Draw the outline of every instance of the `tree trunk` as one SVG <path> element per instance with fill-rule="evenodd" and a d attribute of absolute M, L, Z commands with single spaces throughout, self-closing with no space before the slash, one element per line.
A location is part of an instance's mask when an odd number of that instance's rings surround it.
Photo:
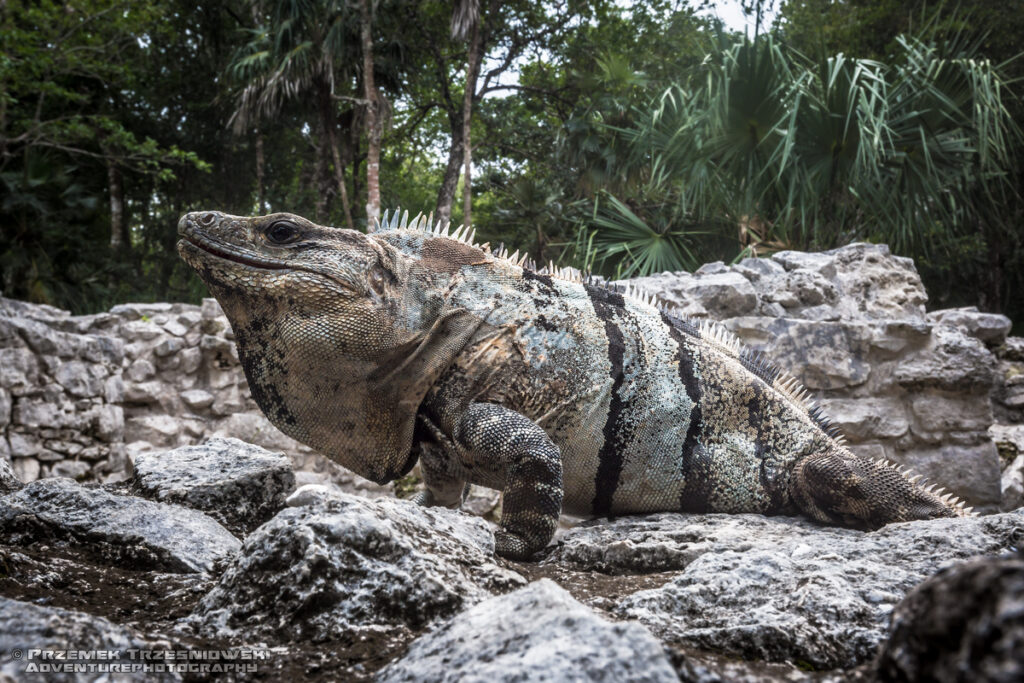
<path fill-rule="evenodd" d="M 266 214 L 267 208 L 265 194 L 265 157 L 263 136 L 261 131 L 257 128 L 254 132 L 256 139 L 255 145 L 256 157 L 256 165 L 257 187 L 258 211 L 261 214 Z"/>
<path fill-rule="evenodd" d="M 328 192 L 325 186 L 328 172 L 327 148 L 329 144 L 324 138 L 329 137 L 329 128 L 321 126 L 322 138 L 314 141 L 316 160 L 316 166 L 314 176 L 314 181 L 316 186 L 314 211 L 316 222 L 321 223 L 326 219 Z"/>
<path fill-rule="evenodd" d="M 447 165 L 438 196 L 436 211 L 437 220 L 444 224 L 450 221 L 451 213 L 460 170 L 464 163 L 463 140 L 464 128 L 452 113 L 449 113 L 449 118 L 452 138 Z"/>
<path fill-rule="evenodd" d="M 347 229 L 354 229 L 354 225 L 351 210 L 346 181 L 344 175 L 344 166 L 342 161 L 336 136 L 332 128 L 329 137 L 335 172 L 335 179 L 339 189 L 339 193 L 342 203 L 344 216 Z"/>
<path fill-rule="evenodd" d="M 111 218 L 110 244 L 111 250 L 118 250 L 127 243 L 127 233 L 124 212 L 124 201 L 123 180 L 121 172 L 113 160 L 108 160 L 107 164 L 108 176 L 108 184 Z"/>
<path fill-rule="evenodd" d="M 379 178 L 381 135 L 381 116 L 379 94 L 375 86 L 373 70 L 374 64 L 372 45 L 372 17 L 368 0 L 360 0 L 361 22 L 361 36 L 363 59 L 363 71 L 364 97 L 367 102 L 366 129 L 368 143 L 366 172 L 367 180 L 367 195 L 366 212 L 369 227 L 380 215 L 380 195 Z"/>
<path fill-rule="evenodd" d="M 471 221 L 471 204 L 472 198 L 471 179 L 472 146 L 471 139 L 471 126 L 472 104 L 481 62 L 478 56 L 481 51 L 481 35 L 479 21 L 473 24 L 472 34 L 470 38 L 467 61 L 467 74 L 463 105 L 463 152 L 464 177 L 463 200 L 464 207 L 463 220 L 463 225 L 469 225 Z"/>
<path fill-rule="evenodd" d="M 461 113 L 449 108 L 448 115 L 452 139 L 446 171 L 439 191 L 436 212 L 437 217 L 444 223 L 450 220 L 459 173 L 471 160 L 471 150 L 466 150 L 464 146 L 470 141 L 468 139 L 472 99 L 475 94 L 476 83 L 484 54 L 484 42 L 479 26 L 480 18 L 473 31 L 467 58 L 467 80 Z"/>
<path fill-rule="evenodd" d="M 318 95 L 321 124 L 333 162 L 334 178 L 342 204 L 343 212 L 347 229 L 354 229 L 354 226 L 348 192 L 344 174 L 344 167 L 341 157 L 336 126 L 336 118 L 334 114 L 334 105 L 328 84 L 324 81 L 318 88 Z"/>

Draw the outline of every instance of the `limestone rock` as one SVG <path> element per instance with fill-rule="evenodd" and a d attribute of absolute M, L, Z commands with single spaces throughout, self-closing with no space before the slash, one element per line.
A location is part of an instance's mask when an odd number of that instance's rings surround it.
<path fill-rule="evenodd" d="M 212 405 L 215 399 L 214 395 L 207 391 L 199 389 L 193 389 L 181 393 L 181 398 L 185 405 L 194 410 L 200 410 L 208 407 Z"/>
<path fill-rule="evenodd" d="M 405 656 L 379 673 L 377 680 L 383 683 L 412 682 L 468 682 L 479 683 L 529 681 L 591 681 L 674 682 L 679 680 L 661 645 L 646 628 L 634 623 L 610 623 L 577 601 L 550 579 L 542 579 L 512 593 L 484 601 L 414 642 Z"/>
<path fill-rule="evenodd" d="M 902 402 L 892 397 L 878 397 L 880 398 L 824 399 L 818 402 L 846 437 L 857 441 L 872 439 L 899 437 L 907 433 L 909 424 Z"/>
<path fill-rule="evenodd" d="M 769 294 L 769 299 L 777 302 L 787 308 L 794 308 L 799 306 L 808 307 L 835 304 L 838 294 L 837 289 L 830 279 L 817 271 L 801 268 L 788 273 L 782 280 L 782 286 Z"/>
<path fill-rule="evenodd" d="M 51 469 L 51 476 L 56 477 L 61 477 L 76 480 L 82 480 L 90 471 L 90 465 L 86 462 L 74 460 L 64 460 L 53 465 Z"/>
<path fill-rule="evenodd" d="M 125 376 L 132 382 L 137 384 L 147 380 L 155 375 L 156 370 L 152 362 L 144 358 L 138 358 L 132 362 L 125 372 Z"/>
<path fill-rule="evenodd" d="M 939 484 L 962 498 L 970 505 L 987 512 L 997 510 L 1001 500 L 999 458 L 997 449 L 990 440 L 980 444 L 937 446 L 933 448 L 922 447 L 894 453 L 892 459 L 902 466 L 908 467 L 931 483 Z"/>
<path fill-rule="evenodd" d="M 40 382 L 39 375 L 39 366 L 36 356 L 29 349 L 21 347 L 0 348 L 0 386 L 15 393 L 36 387 Z M 0 322 L 0 339 L 5 331 Z"/>
<path fill-rule="evenodd" d="M 715 312 L 718 317 L 742 315 L 752 312 L 758 303 L 757 293 L 748 280 L 738 273 L 728 272 L 720 272 L 696 278 L 689 292 L 705 309 Z"/>
<path fill-rule="evenodd" d="M 990 402 L 971 396 L 948 396 L 929 392 L 915 394 L 911 401 L 912 411 L 920 428 L 927 431 L 956 431 L 985 433 L 994 420 Z"/>
<path fill-rule="evenodd" d="M 213 438 L 200 445 L 179 448 L 168 452 L 138 455 L 134 464 L 133 490 L 146 497 L 164 502 L 174 503 L 205 512 L 236 534 L 244 534 L 265 522 L 284 507 L 286 498 L 296 485 L 290 458 L 235 439 Z"/>
<path fill-rule="evenodd" d="M 927 387 L 935 387 L 952 391 L 986 390 L 993 385 L 996 366 L 995 358 L 978 339 L 968 336 L 956 327 L 936 326 L 928 347 L 905 360 L 895 372 L 895 379 L 899 384 L 912 391 Z"/>
<path fill-rule="evenodd" d="M 842 324 L 831 322 L 747 316 L 729 319 L 723 323 L 751 348 L 763 351 L 780 367 L 790 370 L 809 389 L 839 389 L 860 386 L 868 380 L 871 369 L 867 359 L 869 353 L 870 329 L 865 324 Z"/>
<path fill-rule="evenodd" d="M 1001 496 L 1000 509 L 1006 511 L 1016 509 L 1024 505 L 1024 425 L 993 425 L 988 429 L 999 453 L 1002 472 L 1001 477 Z"/>
<path fill-rule="evenodd" d="M 446 509 L 421 507 L 409 502 L 390 499 L 368 500 L 345 494 L 303 489 L 292 500 L 302 506 L 287 508 L 247 537 L 242 550 L 194 611 L 190 621 L 206 636 L 241 635 L 290 641 L 304 640 L 319 642 L 365 630 L 418 629 L 442 617 L 447 617 L 492 595 L 525 584 L 524 578 L 495 564 L 492 532 L 483 520 Z"/>
<path fill-rule="evenodd" d="M 27 672 L 27 666 L 31 663 L 39 664 L 82 665 L 96 664 L 97 659 L 73 658 L 45 662 L 38 656 L 28 659 L 29 649 L 84 652 L 95 651 L 117 651 L 124 653 L 128 650 L 172 649 L 172 644 L 166 641 L 154 641 L 131 629 L 112 623 L 106 619 L 75 611 L 36 605 L 0 596 L 0 680 L 23 681 L 68 681 L 107 680 L 116 681 L 143 680 L 143 674 L 113 674 L 37 673 Z M 145 680 L 166 681 L 182 680 L 178 674 L 151 671 L 144 674 Z M 16 649 L 22 653 L 20 657 L 11 656 Z"/>
<path fill-rule="evenodd" d="M 27 458 L 16 458 L 12 459 L 12 463 L 13 471 L 21 482 L 28 483 L 35 481 L 39 478 L 41 470 L 41 465 L 37 459 L 29 457 Z"/>
<path fill-rule="evenodd" d="M 97 416 L 94 422 L 94 429 L 97 437 L 105 442 L 122 442 L 124 434 L 124 412 L 121 406 L 107 404 L 100 407 L 97 412 Z"/>
<path fill-rule="evenodd" d="M 979 312 L 976 307 L 971 307 L 941 310 L 929 313 L 928 318 L 940 324 L 958 327 L 969 335 L 978 339 L 987 344 L 997 346 L 1005 342 L 1012 326 L 1011 320 L 1004 315 Z"/>
<path fill-rule="evenodd" d="M 823 252 L 817 253 L 793 251 L 782 251 L 772 254 L 771 259 L 781 265 L 787 271 L 802 270 L 822 275 L 828 278 L 834 278 L 836 274 L 836 265 L 830 252 Z"/>
<path fill-rule="evenodd" d="M 1024 511 L 987 517 L 947 519 L 894 524 L 873 532 L 820 526 L 805 520 L 744 515 L 695 515 L 661 514 L 590 524 L 568 530 L 549 562 L 564 562 L 583 569 L 620 573 L 678 571 L 663 587 L 629 594 L 613 608 L 618 617 L 640 620 L 662 639 L 680 645 L 768 661 L 803 660 L 818 668 L 850 667 L 868 661 L 883 638 L 889 614 L 908 589 L 947 564 L 975 555 L 997 553 L 1015 545 L 1024 531 Z"/>
<path fill-rule="evenodd" d="M 0 386 L 0 429 L 4 428 L 11 422 L 12 412 L 12 397 L 8 391 Z"/>
<path fill-rule="evenodd" d="M 881 649 L 876 664 L 876 681 L 934 681 L 941 683 L 969 680 L 973 682 L 1013 683 L 1024 679 L 1024 556 L 1018 555 L 980 559 L 949 567 L 912 590 L 894 610 L 888 639 Z"/>
<path fill-rule="evenodd" d="M 71 395 L 77 398 L 91 397 L 100 395 L 103 389 L 103 384 L 100 378 L 92 374 L 90 366 L 80 361 L 70 361 L 60 365 L 55 374 L 55 379 Z"/>
<path fill-rule="evenodd" d="M 15 473 L 11 461 L 6 457 L 0 455 L 0 494 L 2 494 L 22 487 L 22 482 Z"/>
<path fill-rule="evenodd" d="M 764 258 L 753 258 L 750 257 L 742 259 L 735 269 L 749 279 L 752 283 L 757 284 L 763 280 L 772 281 L 775 277 L 784 275 L 786 271 L 784 267 L 775 260 Z"/>
<path fill-rule="evenodd" d="M 217 423 L 210 435 L 217 437 L 234 437 L 270 450 L 283 451 L 294 453 L 298 451 L 309 452 L 308 448 L 302 446 L 272 425 L 268 419 L 260 412 L 255 411 L 233 413 Z"/>
<path fill-rule="evenodd" d="M 110 562 L 128 562 L 138 566 L 174 572 L 211 571 L 216 563 L 232 555 L 240 546 L 239 541 L 215 521 L 203 514 L 187 508 L 116 494 L 97 488 L 87 488 L 67 479 L 55 478 L 36 481 L 15 492 L 0 498 L 0 541 L 13 544 L 32 543 L 49 538 L 82 547 Z"/>
<path fill-rule="evenodd" d="M 125 438 L 126 442 L 147 441 L 154 444 L 171 446 L 176 445 L 177 437 L 181 430 L 181 425 L 173 416 L 156 414 L 157 415 L 142 415 L 127 419 L 125 425 Z"/>

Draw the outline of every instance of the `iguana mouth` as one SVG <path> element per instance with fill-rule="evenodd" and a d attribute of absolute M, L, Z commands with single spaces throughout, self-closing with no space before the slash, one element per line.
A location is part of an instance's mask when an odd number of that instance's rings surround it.
<path fill-rule="evenodd" d="M 228 261 L 252 269 L 309 273 L 332 281 L 344 289 L 353 292 L 360 293 L 359 287 L 321 268 L 300 264 L 293 264 L 261 256 L 252 252 L 198 233 L 193 225 L 188 223 L 179 228 L 180 239 L 177 245 L 179 252 L 184 258 L 187 250 L 198 251 L 221 260 Z"/>
<path fill-rule="evenodd" d="M 256 268 L 278 270 L 287 269 L 291 267 L 278 261 L 261 257 L 250 252 L 246 252 L 230 245 L 214 241 L 194 234 L 190 232 L 183 232 L 181 242 L 197 248 L 216 257 L 243 265 Z"/>

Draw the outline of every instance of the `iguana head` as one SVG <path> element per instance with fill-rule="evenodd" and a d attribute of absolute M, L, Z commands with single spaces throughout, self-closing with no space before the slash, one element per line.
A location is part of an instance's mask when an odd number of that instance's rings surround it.
<path fill-rule="evenodd" d="M 238 217 L 215 212 L 193 212 L 180 219 L 178 252 L 198 273 L 223 308 L 234 330 L 240 358 L 254 398 L 271 422 L 287 434 L 321 452 L 364 477 L 383 483 L 406 473 L 416 461 L 410 454 L 415 413 L 427 390 L 459 350 L 457 340 L 474 324 L 463 311 L 445 309 L 445 282 L 426 276 L 415 260 L 374 235 L 321 226 L 295 215 L 280 213 L 258 217 Z"/>

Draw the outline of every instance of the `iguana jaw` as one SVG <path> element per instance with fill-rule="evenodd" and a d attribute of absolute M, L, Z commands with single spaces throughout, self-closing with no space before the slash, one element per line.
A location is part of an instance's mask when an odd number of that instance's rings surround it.
<path fill-rule="evenodd" d="M 211 256 L 254 268 L 277 270 L 292 268 L 291 266 L 233 248 L 229 245 L 220 244 L 192 233 L 184 233 L 182 239 L 177 243 L 178 252 L 185 260 L 191 264 L 192 260 Z"/>

